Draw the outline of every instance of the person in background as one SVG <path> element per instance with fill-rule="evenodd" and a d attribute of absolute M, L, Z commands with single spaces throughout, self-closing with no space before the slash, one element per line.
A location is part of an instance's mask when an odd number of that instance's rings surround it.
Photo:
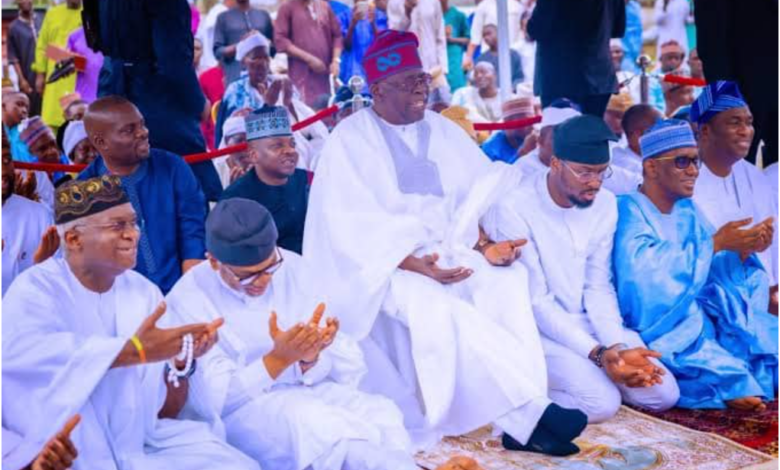
<path fill-rule="evenodd" d="M 390 28 L 394 30 L 411 32 L 417 37 L 419 44 L 419 52 L 423 64 L 423 68 L 427 73 L 432 74 L 438 69 L 446 76 L 449 72 L 446 35 L 441 0 L 388 0 L 388 16 Z"/>
<path fill-rule="evenodd" d="M 481 54 L 477 59 L 477 63 L 482 62 L 490 62 L 495 69 L 496 76 L 499 76 L 498 37 L 498 30 L 496 24 L 487 24 L 483 29 L 483 39 L 488 48 L 487 50 L 483 50 Z M 521 83 L 525 80 L 525 78 L 522 67 L 522 61 L 519 53 L 515 49 L 510 49 L 510 63 L 511 73 L 510 71 L 511 86 L 513 90 Z"/>
<path fill-rule="evenodd" d="M 605 112 L 603 118 L 606 123 L 612 132 L 620 139 L 618 145 L 623 145 L 626 143 L 621 123 L 626 111 L 633 105 L 632 99 L 628 93 L 618 93 L 611 96 Z"/>
<path fill-rule="evenodd" d="M 75 121 L 67 124 L 62 147 L 63 153 L 72 163 L 82 165 L 89 165 L 97 158 L 98 154 L 96 149 L 89 139 L 83 121 Z"/>
<path fill-rule="evenodd" d="M 101 74 L 98 96 L 122 96 L 131 101 L 143 115 L 151 146 L 181 156 L 204 152 L 207 148 L 199 125 L 209 110 L 193 67 L 194 43 L 191 27 L 190 7 L 186 0 L 136 0 L 132 2 L 110 2 L 94 0 L 85 0 L 85 30 L 90 48 L 103 53 L 105 64 Z M 207 201 L 216 201 L 223 190 L 212 161 L 202 161 L 189 166 L 198 180 Z"/>
<path fill-rule="evenodd" d="M 537 146 L 537 139 L 531 126 L 495 131 L 489 139 L 482 144 L 482 151 L 493 161 L 501 161 L 511 164 L 518 159 L 531 152 Z M 532 117 L 535 113 L 534 101 L 532 97 L 517 97 L 502 103 L 502 117 L 504 121 L 510 121 Z"/>
<path fill-rule="evenodd" d="M 244 149 L 215 159 L 215 166 L 219 175 L 224 188 L 228 187 L 252 168 L 252 163 L 250 160 L 248 150 Z M 244 123 L 244 117 L 251 112 L 248 108 L 244 110 L 240 110 L 227 119 L 223 126 L 222 141 L 218 147 L 222 149 L 245 143 L 247 142 L 246 133 L 246 127 Z"/>
<path fill-rule="evenodd" d="M 625 33 L 622 39 L 622 43 L 625 54 L 622 60 L 621 69 L 628 72 L 639 72 L 639 68 L 636 62 L 641 53 L 643 44 L 642 9 L 640 2 L 637 0 L 626 0 L 626 28 Z"/>
<path fill-rule="evenodd" d="M 612 163 L 613 167 L 619 167 L 631 172 L 641 177 L 642 173 L 642 158 L 640 152 L 639 139 L 655 122 L 663 118 L 662 114 L 658 110 L 652 106 L 647 104 L 635 104 L 625 112 L 621 121 L 621 125 L 626 141 L 626 145 L 619 145 L 613 148 L 612 159 Z"/>
<path fill-rule="evenodd" d="M 322 93 L 331 93 L 331 77 L 335 78 L 340 75 L 341 55 L 343 48 L 343 41 L 340 24 L 331 7 L 322 0 L 288 0 L 280 6 L 274 24 L 274 43 L 278 52 L 284 52 L 288 55 L 289 76 L 296 88 L 301 93 L 303 102 L 310 106 Z"/>
<path fill-rule="evenodd" d="M 449 4 L 449 0 L 441 0 L 441 6 L 443 12 L 447 42 L 448 68 L 447 79 L 451 92 L 454 93 L 459 89 L 467 85 L 466 74 L 462 66 L 464 53 L 470 42 L 470 30 L 467 17 L 461 10 Z"/>
<path fill-rule="evenodd" d="M 211 7 L 206 15 L 199 24 L 195 37 L 201 40 L 203 47 L 203 54 L 201 60 L 201 64 L 204 70 L 209 69 L 215 66 L 219 63 L 214 54 L 214 34 L 217 20 L 219 15 L 235 5 L 235 0 L 217 0 Z"/>
<path fill-rule="evenodd" d="M 34 163 L 64 164 L 67 165 L 71 163 L 66 156 L 62 154 L 58 148 L 55 135 L 39 116 L 35 116 L 24 120 L 20 126 L 20 139 L 27 147 Z M 59 171 L 54 172 L 50 172 L 52 183 L 56 184 L 65 174 Z"/>
<path fill-rule="evenodd" d="M 663 44 L 660 48 L 661 53 L 655 71 L 660 75 L 670 74 L 675 75 L 688 75 L 688 66 L 684 63 L 685 53 L 680 44 L 675 39 Z M 650 104 L 654 105 L 661 113 L 666 113 L 666 107 L 664 97 L 664 82 L 657 79 L 651 79 L 649 83 L 649 94 Z"/>
<path fill-rule="evenodd" d="M 99 75 L 103 64 L 103 55 L 99 52 L 93 51 L 87 44 L 83 26 L 79 28 L 68 37 L 67 48 L 69 51 L 82 57 L 86 60 L 86 65 L 84 71 L 77 71 L 75 91 L 86 104 L 90 103 L 97 98 L 98 82 Z"/>
<path fill-rule="evenodd" d="M 502 118 L 501 100 L 499 94 L 496 71 L 491 63 L 486 61 L 478 62 L 473 71 L 473 78 L 474 86 L 470 85 L 455 92 L 452 99 L 452 105 L 465 107 L 469 112 L 469 119 L 473 122 L 499 122 Z"/>
<path fill-rule="evenodd" d="M 41 116 L 45 123 L 55 129 L 64 123 L 59 101 L 62 96 L 75 91 L 75 77 L 71 75 L 49 84 L 45 83 L 54 71 L 55 61 L 47 56 L 48 46 L 55 46 L 61 48 L 66 48 L 68 39 L 73 32 L 81 26 L 82 18 L 81 14 L 82 0 L 66 0 L 66 1 L 49 9 L 46 14 L 36 44 L 35 60 L 31 69 L 36 72 L 35 89 L 38 94 L 42 95 L 42 103 Z"/>
<path fill-rule="evenodd" d="M 34 161 L 27 147 L 20 138 L 20 124 L 27 119 L 29 115 L 30 103 L 29 97 L 24 93 L 19 91 L 8 91 L 4 90 L 2 94 L 2 118 L 4 134 L 9 142 L 14 160 L 21 162 L 30 162 Z"/>
<path fill-rule="evenodd" d="M 480 49 L 482 53 L 487 45 L 484 38 L 484 28 L 489 24 L 497 25 L 498 21 L 497 0 L 480 0 L 476 2 L 476 8 L 471 17 L 469 26 L 470 30 L 470 41 L 462 62 L 462 66 L 464 70 L 470 70 L 473 66 L 473 61 L 481 54 L 476 50 Z M 524 39 L 521 30 L 521 17 L 525 10 L 524 5 L 518 0 L 507 0 L 509 35 L 509 45 L 514 44 L 519 41 Z"/>
<path fill-rule="evenodd" d="M 239 77 L 241 72 L 241 66 L 240 61 L 236 60 L 236 44 L 252 31 L 258 31 L 268 38 L 274 38 L 274 28 L 272 20 L 268 12 L 253 8 L 250 4 L 250 0 L 235 0 L 235 5 L 218 16 L 214 30 L 213 52 L 215 57 L 221 62 L 226 85 L 231 83 Z M 271 55 L 275 54 L 272 49 Z"/>
<path fill-rule="evenodd" d="M 690 5 L 689 0 L 659 0 L 655 2 L 654 11 L 654 18 L 658 34 L 657 45 L 658 43 L 657 58 L 663 54 L 662 50 L 663 45 L 670 41 L 675 41 L 681 48 L 683 53 L 687 53 L 689 49 L 687 31 L 687 23 L 690 12 Z"/>
<path fill-rule="evenodd" d="M 694 87 L 690 85 L 673 83 L 663 82 L 662 87 L 665 105 L 665 117 L 673 117 L 681 108 L 691 105 L 695 101 L 694 92 Z M 673 72 L 673 74 L 681 76 L 686 76 L 681 71 Z"/>
<path fill-rule="evenodd" d="M 3 57 L 8 59 L 8 64 L 13 67 L 18 78 L 19 91 L 25 93 L 30 101 L 30 110 L 32 115 L 38 115 L 41 111 L 41 96 L 36 90 L 36 73 L 31 68 L 35 60 L 36 48 L 36 42 L 42 27 L 43 16 L 33 10 L 33 0 L 17 0 L 18 8 L 18 16 L 8 27 L 6 41 L 6 53 Z"/>
<path fill-rule="evenodd" d="M 619 88 L 618 93 L 629 93 L 633 102 L 637 103 L 641 102 L 641 83 L 639 75 L 633 71 L 633 68 L 625 68 L 625 51 L 624 44 L 621 39 L 614 38 L 610 40 L 610 51 L 613 64 L 615 68 Z"/>
<path fill-rule="evenodd" d="M 611 59 L 609 45 L 610 39 L 623 37 L 625 30 L 625 0 L 602 0 L 598 9 L 590 2 L 572 2 L 568 0 L 546 0 L 538 3 L 528 24 L 529 36 L 537 42 L 537 58 L 534 85 L 534 93 L 540 97 L 544 108 L 557 98 L 568 98 L 581 105 L 583 113 L 603 117 L 610 95 L 617 91 L 617 80 Z M 557 29 L 551 25 L 561 25 Z"/>
<path fill-rule="evenodd" d="M 377 25 L 377 16 L 386 15 L 367 0 L 356 0 L 348 20 L 346 29 L 342 28 L 344 43 L 344 49 L 341 56 L 340 78 L 342 85 L 347 85 L 354 75 L 365 79 L 365 72 L 362 66 L 362 59 L 367 49 L 381 30 Z M 334 0 L 330 3 L 338 2 Z"/>

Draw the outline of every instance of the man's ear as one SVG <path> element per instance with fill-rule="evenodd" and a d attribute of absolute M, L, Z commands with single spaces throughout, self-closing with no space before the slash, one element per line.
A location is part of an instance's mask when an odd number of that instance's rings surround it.
<path fill-rule="evenodd" d="M 65 245 L 68 251 L 75 252 L 80 251 L 83 247 L 83 243 L 82 234 L 75 229 L 71 229 L 66 232 L 62 237 Z"/>

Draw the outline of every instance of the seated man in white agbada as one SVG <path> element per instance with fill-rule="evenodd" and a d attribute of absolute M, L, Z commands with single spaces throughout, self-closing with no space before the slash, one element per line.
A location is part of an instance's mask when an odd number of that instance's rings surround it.
<path fill-rule="evenodd" d="M 173 318 L 180 323 L 211 322 L 225 315 L 219 345 L 203 357 L 190 384 L 190 399 L 184 411 L 225 426 L 228 441 L 260 463 L 263 468 L 278 470 L 386 469 L 391 470 L 416 469 L 400 410 L 387 398 L 362 392 L 357 388 L 365 369 L 358 344 L 339 332 L 339 321 L 333 317 L 323 318 L 325 305 L 310 293 L 317 278 L 309 278 L 299 254 L 276 247 L 278 232 L 271 213 L 257 202 L 240 197 L 220 201 L 206 221 L 206 239 L 209 261 L 196 267 L 181 279 L 166 299 Z"/>
<path fill-rule="evenodd" d="M 432 77 L 423 72 L 414 34 L 389 30 L 381 33 L 366 53 L 364 63 L 375 107 L 358 111 L 338 125 L 326 143 L 312 189 L 304 236 L 303 254 L 331 297 L 331 307 L 338 312 L 343 330 L 362 342 L 369 371 L 363 387 L 393 397 L 404 412 L 405 422 L 416 444 L 424 445 L 443 435 L 459 435 L 494 422 L 503 430 L 505 447 L 561 455 L 578 452 L 572 441 L 584 428 L 586 419 L 582 411 L 559 408 L 548 399 L 543 353 L 530 306 L 525 268 L 517 264 L 500 268 L 490 265 L 514 262 L 521 240 L 506 241 L 497 247 L 477 246 L 480 217 L 506 187 L 521 175 L 513 166 L 491 163 L 462 129 L 444 117 L 425 110 Z"/>
<path fill-rule="evenodd" d="M 158 287 L 133 270 L 140 233 L 135 213 L 118 177 L 105 176 L 66 184 L 57 189 L 55 217 L 65 257 L 52 258 L 21 273 L 3 299 L 2 332 L 3 428 L 22 437 L 21 448 L 41 449 L 75 413 L 81 415 L 81 423 L 70 436 L 79 454 L 72 467 L 76 470 L 173 469 L 258 469 L 257 464 L 213 434 L 205 423 L 175 419 L 187 396 L 187 376 L 193 360 L 208 351 L 215 344 L 221 320 L 167 329 L 156 326 L 166 310 Z M 183 359 L 174 359 L 187 346 Z"/>
<path fill-rule="evenodd" d="M 612 249 L 617 220 L 616 198 L 611 192 L 601 190 L 601 184 L 611 170 L 609 163 L 609 142 L 618 139 L 600 118 L 586 115 L 572 118 L 556 127 L 553 137 L 553 154 L 549 171 L 524 181 L 502 201 L 485 221 L 485 229 L 493 240 L 528 239 L 520 261 L 528 268 L 533 309 L 545 351 L 550 397 L 561 406 L 583 409 L 591 422 L 605 421 L 617 413 L 622 401 L 654 410 L 664 410 L 674 406 L 680 394 L 674 379 L 657 360 L 658 354 L 648 350 L 637 333 L 624 328 L 612 279 Z"/>

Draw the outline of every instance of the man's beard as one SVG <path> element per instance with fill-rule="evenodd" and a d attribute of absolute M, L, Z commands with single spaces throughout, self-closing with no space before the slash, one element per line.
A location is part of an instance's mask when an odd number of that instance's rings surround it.
<path fill-rule="evenodd" d="M 593 203 L 595 199 L 587 201 L 582 200 L 574 196 L 569 196 L 569 200 L 576 208 L 580 209 L 584 209 L 590 207 Z"/>

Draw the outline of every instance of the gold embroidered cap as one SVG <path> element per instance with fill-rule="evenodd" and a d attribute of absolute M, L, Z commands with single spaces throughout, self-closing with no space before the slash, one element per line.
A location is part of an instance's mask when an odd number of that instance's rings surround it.
<path fill-rule="evenodd" d="M 62 224 L 88 216 L 96 214 L 116 206 L 130 202 L 121 185 L 121 179 L 116 176 L 105 175 L 100 177 L 91 178 L 86 180 L 77 180 L 62 185 L 57 189 L 55 199 L 55 224 Z"/>

